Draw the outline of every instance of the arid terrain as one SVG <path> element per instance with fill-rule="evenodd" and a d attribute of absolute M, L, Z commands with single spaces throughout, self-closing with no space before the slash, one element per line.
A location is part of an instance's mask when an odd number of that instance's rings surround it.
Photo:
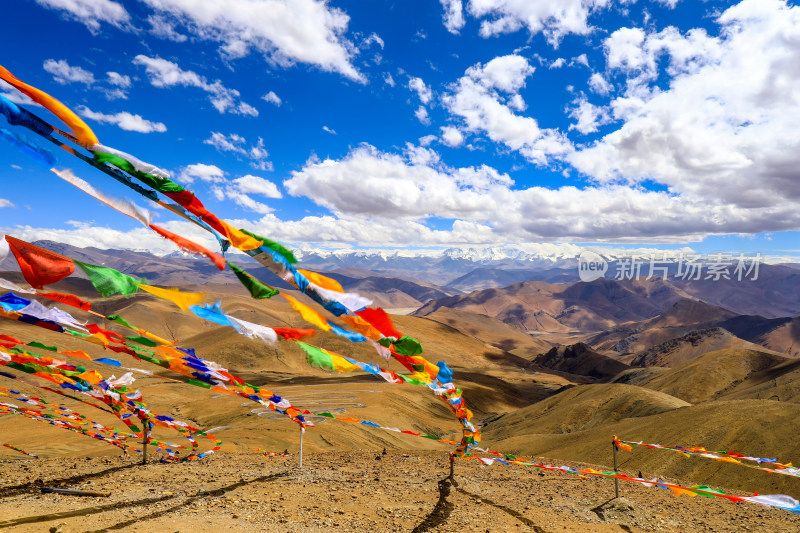
<path fill-rule="evenodd" d="M 484 466 L 472 459 L 456 461 L 453 478 L 448 478 L 450 446 L 427 439 L 317 416 L 304 437 L 304 469 L 298 469 L 299 431 L 290 421 L 252 402 L 182 383 L 184 377 L 79 339 L 2 318 L 0 334 L 122 361 L 122 366 L 155 372 L 155 377 L 135 371 L 136 383 L 150 408 L 210 431 L 224 443 L 218 453 L 191 463 L 138 465 L 139 453 L 123 457 L 117 448 L 52 426 L 10 415 L 0 417 L 0 440 L 41 457 L 37 460 L 0 446 L 0 528 L 23 531 L 258 531 L 645 531 L 800 531 L 800 517 L 782 510 L 712 498 L 677 496 L 666 490 L 620 481 L 623 499 L 614 501 L 613 481 L 517 466 Z M 341 270 L 341 280 L 363 294 L 384 294 L 383 305 L 421 305 L 413 315 L 393 315 L 398 330 L 420 340 L 430 361 L 446 360 L 483 434 L 482 447 L 557 465 L 583 465 L 606 471 L 613 469 L 611 438 L 736 451 L 786 462 L 800 457 L 795 421 L 800 417 L 799 319 L 781 311 L 798 305 L 787 293 L 769 313 L 763 298 L 755 300 L 760 313 L 720 306 L 721 292 L 710 292 L 712 303 L 692 295 L 701 289 L 666 286 L 662 282 L 558 284 L 535 281 L 459 295 L 455 289 L 352 268 Z M 369 421 L 384 426 L 457 440 L 461 431 L 451 414 L 425 387 L 390 384 L 368 375 L 328 373 L 309 367 L 299 347 L 283 341 L 273 347 L 203 321 L 149 295 L 100 299 L 86 281 L 75 275 L 50 287 L 92 300 L 96 312 L 122 315 L 128 322 L 179 342 L 254 384 L 268 387 L 301 409 Z M 786 494 L 800 499 L 800 479 L 671 452 L 639 447 L 619 454 L 620 472 L 689 485 L 707 485 L 734 494 Z M 207 293 L 207 302 L 221 298 L 226 313 L 268 326 L 308 327 L 283 300 L 254 301 L 240 288 L 211 271 L 188 281 L 177 258 L 160 265 L 123 252 L 117 263 L 93 250 L 69 255 L 98 263 L 101 259 L 167 287 L 173 284 Z M 37 378 L 6 367 L 0 385 L 75 410 L 104 425 L 123 427 L 113 415 L 40 388 Z M 402 371 L 397 363 L 384 363 L 370 348 L 321 331 L 310 341 L 336 352 Z M 110 496 L 86 497 L 41 493 L 41 486 L 108 492 Z M 107 376 L 128 371 L 91 361 L 67 358 Z M 20 275 L 4 263 L 2 277 L 24 285 Z M 153 436 L 173 442 L 183 438 L 159 427 Z M 289 453 L 289 457 L 264 457 L 256 449 Z M 79 320 L 97 320 L 76 309 L 69 309 Z M 40 348 L 28 347 L 31 352 L 60 357 Z M 114 322 L 100 320 L 101 327 L 115 329 Z M 201 450 L 212 441 L 199 439 Z M 21 404 L 9 396 L 0 401 Z"/>

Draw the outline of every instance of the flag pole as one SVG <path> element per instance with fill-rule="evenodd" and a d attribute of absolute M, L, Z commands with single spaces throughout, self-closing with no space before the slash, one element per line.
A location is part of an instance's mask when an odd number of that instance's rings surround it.
<path fill-rule="evenodd" d="M 618 464 L 617 457 L 618 449 L 616 444 L 617 438 L 615 434 L 612 439 L 614 470 L 615 474 L 618 474 Z M 615 484 L 615 498 L 619 498 L 619 480 L 615 476 L 614 480 Z"/>
<path fill-rule="evenodd" d="M 299 470 L 302 471 L 303 455 L 303 439 L 305 431 L 305 428 L 301 426 L 300 442 L 299 451 Z"/>
<path fill-rule="evenodd" d="M 150 427 L 149 423 L 146 419 L 144 422 L 143 441 L 143 448 L 142 465 L 147 464 L 147 450 L 148 444 L 150 437 Z"/>

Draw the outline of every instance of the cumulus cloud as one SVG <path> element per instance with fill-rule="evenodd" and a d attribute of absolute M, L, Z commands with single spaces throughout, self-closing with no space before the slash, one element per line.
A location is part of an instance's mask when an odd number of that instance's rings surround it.
<path fill-rule="evenodd" d="M 35 0 L 39 4 L 50 9 L 61 10 L 69 17 L 81 22 L 93 31 L 97 31 L 103 22 L 114 26 L 121 27 L 130 21 L 130 16 L 122 5 L 110 0 Z"/>
<path fill-rule="evenodd" d="M 428 112 L 426 108 L 420 105 L 415 112 L 415 116 L 421 123 L 425 125 L 429 125 L 431 121 L 430 120 Z"/>
<path fill-rule="evenodd" d="M 281 199 L 282 195 L 274 183 L 258 176 L 248 175 L 232 179 L 228 178 L 224 170 L 214 165 L 195 163 L 183 167 L 177 177 L 177 181 L 186 184 L 192 184 L 197 180 L 211 185 L 211 192 L 217 200 L 222 201 L 227 199 L 232 200 L 240 206 L 248 210 L 263 214 L 273 212 L 272 208 L 254 199 L 250 195 L 252 194 L 274 199 Z"/>
<path fill-rule="evenodd" d="M 231 152 L 250 159 L 251 165 L 255 168 L 262 170 L 272 170 L 273 166 L 268 160 L 269 154 L 265 148 L 263 139 L 259 137 L 256 144 L 248 146 L 245 138 L 235 133 L 228 135 L 223 134 L 219 132 L 212 132 L 211 137 L 203 141 L 205 143 L 214 147 L 221 152 Z"/>
<path fill-rule="evenodd" d="M 142 133 L 163 132 L 167 131 L 165 124 L 158 122 L 154 122 L 144 119 L 140 115 L 136 115 L 126 112 L 121 112 L 114 114 L 105 114 L 93 111 L 85 106 L 81 106 L 77 109 L 81 115 L 97 122 L 114 124 L 124 130 Z"/>
<path fill-rule="evenodd" d="M 586 97 L 583 95 L 573 102 L 573 106 L 568 113 L 570 117 L 577 121 L 569 126 L 570 130 L 574 129 L 585 135 L 591 133 L 598 131 L 598 127 L 608 123 L 610 119 L 605 108 L 591 104 Z"/>
<path fill-rule="evenodd" d="M 188 165 L 182 169 L 176 179 L 180 182 L 187 184 L 192 184 L 197 178 L 201 181 L 210 183 L 217 182 L 221 182 L 225 181 L 225 172 L 217 166 L 200 163 Z"/>
<path fill-rule="evenodd" d="M 275 183 L 272 182 L 263 178 L 251 175 L 246 175 L 232 181 L 240 192 L 247 194 L 257 194 L 269 198 L 280 199 L 282 196 Z"/>
<path fill-rule="evenodd" d="M 130 76 L 126 75 L 122 75 L 116 72 L 110 71 L 107 74 L 107 79 L 109 84 L 125 89 L 130 88 L 132 84 Z"/>
<path fill-rule="evenodd" d="M 60 84 L 77 83 L 82 83 L 88 85 L 95 83 L 95 79 L 93 73 L 82 68 L 69 65 L 66 60 L 59 60 L 49 59 L 43 62 L 44 70 L 53 75 L 54 80 Z"/>
<path fill-rule="evenodd" d="M 134 58 L 133 63 L 144 67 L 151 84 L 155 87 L 163 88 L 177 86 L 195 87 L 209 93 L 209 99 L 216 110 L 221 113 L 229 112 L 235 114 L 254 116 L 258 116 L 258 111 L 250 105 L 240 100 L 240 94 L 238 90 L 228 88 L 222 85 L 221 80 L 216 80 L 212 83 L 208 82 L 206 78 L 193 71 L 181 69 L 176 63 L 157 57 L 150 57 L 139 54 Z"/>
<path fill-rule="evenodd" d="M 623 29 L 613 33 L 605 42 L 607 61 L 614 74 L 624 79 L 626 92 L 611 101 L 610 110 L 619 127 L 588 148 L 570 154 L 569 161 L 582 172 L 601 183 L 637 183 L 650 179 L 688 200 L 705 201 L 710 210 L 719 205 L 719 227 L 742 232 L 766 231 L 766 226 L 793 227 L 795 215 L 780 215 L 800 198 L 800 188 L 796 169 L 800 167 L 800 141 L 796 135 L 796 117 L 800 115 L 800 49 L 796 35 L 800 34 L 800 7 L 791 7 L 781 0 L 745 0 L 723 12 L 716 21 L 722 26 L 718 38 L 698 29 L 682 34 L 674 27 L 655 32 Z M 666 89 L 658 83 L 659 64 L 664 64 L 670 81 Z M 733 224 L 741 211 L 754 213 L 749 224 Z M 768 212 L 785 220 L 766 223 L 760 214 Z"/>
<path fill-rule="evenodd" d="M 188 40 L 187 36 L 176 31 L 174 22 L 167 17 L 159 15 L 151 15 L 146 19 L 151 26 L 151 33 L 156 36 L 165 39 L 177 42 L 184 42 Z"/>
<path fill-rule="evenodd" d="M 570 34 L 587 35 L 591 30 L 588 19 L 592 12 L 602 9 L 611 4 L 611 0 L 467 0 L 465 9 L 472 16 L 478 19 L 486 19 L 481 22 L 480 35 L 485 38 L 505 33 L 515 32 L 524 28 L 531 34 L 543 33 L 550 44 L 557 45 L 564 36 Z M 451 33 L 457 33 L 465 24 L 463 13 L 465 3 L 460 0 L 440 0 L 445 10 L 444 21 L 445 26 Z M 678 0 L 661 0 L 665 2 L 675 2 Z"/>
<path fill-rule="evenodd" d="M 441 4 L 445 11 L 444 14 L 443 21 L 446 28 L 450 33 L 458 34 L 464 26 L 466 22 L 464 17 L 462 0 L 440 0 Z"/>
<path fill-rule="evenodd" d="M 431 90 L 420 77 L 410 77 L 409 79 L 408 88 L 411 90 L 416 92 L 418 97 L 423 104 L 428 104 L 431 100 L 433 95 Z"/>
<path fill-rule="evenodd" d="M 513 110 L 524 109 L 524 102 L 518 92 L 525 84 L 526 79 L 535 71 L 526 58 L 514 54 L 495 58 L 484 65 L 478 64 L 468 69 L 463 77 L 450 87 L 449 93 L 443 96 L 442 101 L 450 113 L 463 121 L 466 130 L 474 132 L 484 132 L 492 141 L 503 144 L 537 164 L 545 164 L 550 156 L 567 154 L 571 149 L 571 144 L 564 135 L 556 130 L 540 128 L 536 119 L 515 114 Z"/>
<path fill-rule="evenodd" d="M 339 221 L 347 229 L 337 229 L 337 238 L 359 242 L 373 242 L 363 235 L 380 226 L 392 235 L 390 227 L 407 229 L 414 238 L 400 237 L 394 242 L 386 235 L 386 243 L 422 242 L 432 244 L 446 238 L 456 242 L 465 237 L 460 231 L 466 227 L 475 232 L 472 242 L 549 241 L 557 240 L 635 242 L 682 242 L 701 239 L 708 234 L 751 232 L 756 225 L 759 231 L 775 231 L 798 226 L 800 215 L 791 205 L 744 208 L 710 203 L 706 200 L 619 184 L 598 185 L 579 188 L 574 186 L 517 188 L 510 177 L 488 166 L 453 168 L 443 165 L 431 150 L 409 146 L 404 154 L 390 154 L 364 144 L 340 160 L 309 161 L 302 170 L 293 172 L 284 185 L 290 195 L 307 197 L 334 214 L 330 217 L 317 217 L 315 224 L 327 219 Z M 442 233 L 422 229 L 426 218 L 435 217 L 453 220 L 453 229 Z"/>
<path fill-rule="evenodd" d="M 282 100 L 274 91 L 270 91 L 262 97 L 263 100 L 276 106 L 280 107 L 282 104 Z"/>
<path fill-rule="evenodd" d="M 287 66 L 297 62 L 313 65 L 324 70 L 339 73 L 353 80 L 364 81 L 364 76 L 352 65 L 351 61 L 355 46 L 345 37 L 350 17 L 341 9 L 329 6 L 326 0 L 265 0 L 258 2 L 251 0 L 229 0 L 225 2 L 212 2 L 205 0 L 142 0 L 162 16 L 168 16 L 197 38 L 220 42 L 222 54 L 232 58 L 242 57 L 252 49 L 263 54 L 276 64 Z"/>
<path fill-rule="evenodd" d="M 13 203 L 9 200 L 2 198 L 0 198 L 0 208 L 9 207 L 15 207 L 15 204 Z"/>
<path fill-rule="evenodd" d="M 442 142 L 446 145 L 450 147 L 457 147 L 463 144 L 465 139 L 463 135 L 457 128 L 450 126 L 441 127 L 442 134 L 441 135 Z"/>

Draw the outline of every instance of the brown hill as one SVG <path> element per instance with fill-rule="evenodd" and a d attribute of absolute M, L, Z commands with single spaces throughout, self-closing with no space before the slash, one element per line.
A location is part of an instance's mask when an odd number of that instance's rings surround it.
<path fill-rule="evenodd" d="M 646 381 L 639 385 L 660 391 L 693 403 L 725 398 L 733 391 L 742 387 L 746 387 L 755 381 L 761 381 L 763 372 L 767 371 L 771 374 L 777 371 L 777 376 L 791 369 L 780 364 L 788 362 L 787 358 L 767 353 L 751 350 L 723 350 L 704 354 L 685 362 Z"/>
<path fill-rule="evenodd" d="M 538 356 L 533 360 L 533 364 L 539 367 L 582 376 L 586 376 L 598 379 L 607 379 L 613 377 L 629 368 L 629 366 L 619 361 L 593 351 L 590 347 L 583 343 L 579 343 L 570 346 L 554 347 L 546 353 Z"/>
<path fill-rule="evenodd" d="M 663 281 L 617 281 L 600 279 L 590 283 L 552 284 L 541 282 L 518 283 L 501 289 L 489 289 L 461 296 L 455 296 L 434 300 L 419 309 L 415 314 L 425 316 L 442 307 L 454 308 L 493 317 L 528 331 L 543 331 L 562 332 L 574 330 L 585 331 L 595 331 L 607 329 L 622 322 L 639 321 L 655 316 L 679 300 L 686 298 L 684 294 Z"/>
<path fill-rule="evenodd" d="M 638 354 L 631 360 L 630 365 L 638 367 L 653 366 L 672 367 L 705 353 L 728 349 L 741 349 L 758 350 L 762 348 L 752 343 L 739 339 L 723 328 L 712 328 L 695 330 L 681 337 L 675 338 L 648 349 Z"/>
<path fill-rule="evenodd" d="M 432 320 L 456 329 L 462 333 L 473 337 L 500 349 L 528 359 L 551 348 L 552 344 L 540 338 L 526 333 L 515 327 L 494 318 L 465 311 L 443 307 L 424 317 L 425 319 Z"/>
<path fill-rule="evenodd" d="M 767 318 L 756 315 L 739 315 L 723 308 L 695 300 L 682 300 L 677 302 L 668 310 L 649 320 L 622 324 L 600 333 L 586 337 L 586 342 L 598 350 L 614 351 L 620 354 L 639 354 L 689 334 L 694 331 L 721 328 L 726 330 L 736 337 L 772 351 L 792 356 L 800 355 L 800 320 L 787 317 L 779 318 Z M 739 345 L 735 343 L 728 346 L 720 345 L 717 349 L 743 347 L 750 347 L 745 344 Z M 702 353 L 695 348 L 694 353 Z"/>

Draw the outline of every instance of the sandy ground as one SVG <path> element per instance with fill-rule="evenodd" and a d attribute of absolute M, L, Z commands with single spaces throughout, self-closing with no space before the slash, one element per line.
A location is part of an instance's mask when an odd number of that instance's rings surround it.
<path fill-rule="evenodd" d="M 621 485 L 622 497 L 615 501 L 613 483 L 607 480 L 584 480 L 572 475 L 520 467 L 484 466 L 472 461 L 458 461 L 451 479 L 447 452 L 406 452 L 390 450 L 386 456 L 377 451 L 305 454 L 303 471 L 298 470 L 296 456 L 269 458 L 254 454 L 221 453 L 189 464 L 134 463 L 129 457 L 0 461 L 4 489 L 0 493 L 0 530 L 41 532 L 113 531 L 154 532 L 225 531 L 237 532 L 386 531 L 497 532 L 514 531 L 555 532 L 635 532 L 650 531 L 779 532 L 800 531 L 800 515 L 746 503 L 737 504 L 711 498 L 675 496 L 669 491 L 626 483 Z M 41 493 L 41 485 L 110 493 L 109 497 L 81 497 Z"/>

